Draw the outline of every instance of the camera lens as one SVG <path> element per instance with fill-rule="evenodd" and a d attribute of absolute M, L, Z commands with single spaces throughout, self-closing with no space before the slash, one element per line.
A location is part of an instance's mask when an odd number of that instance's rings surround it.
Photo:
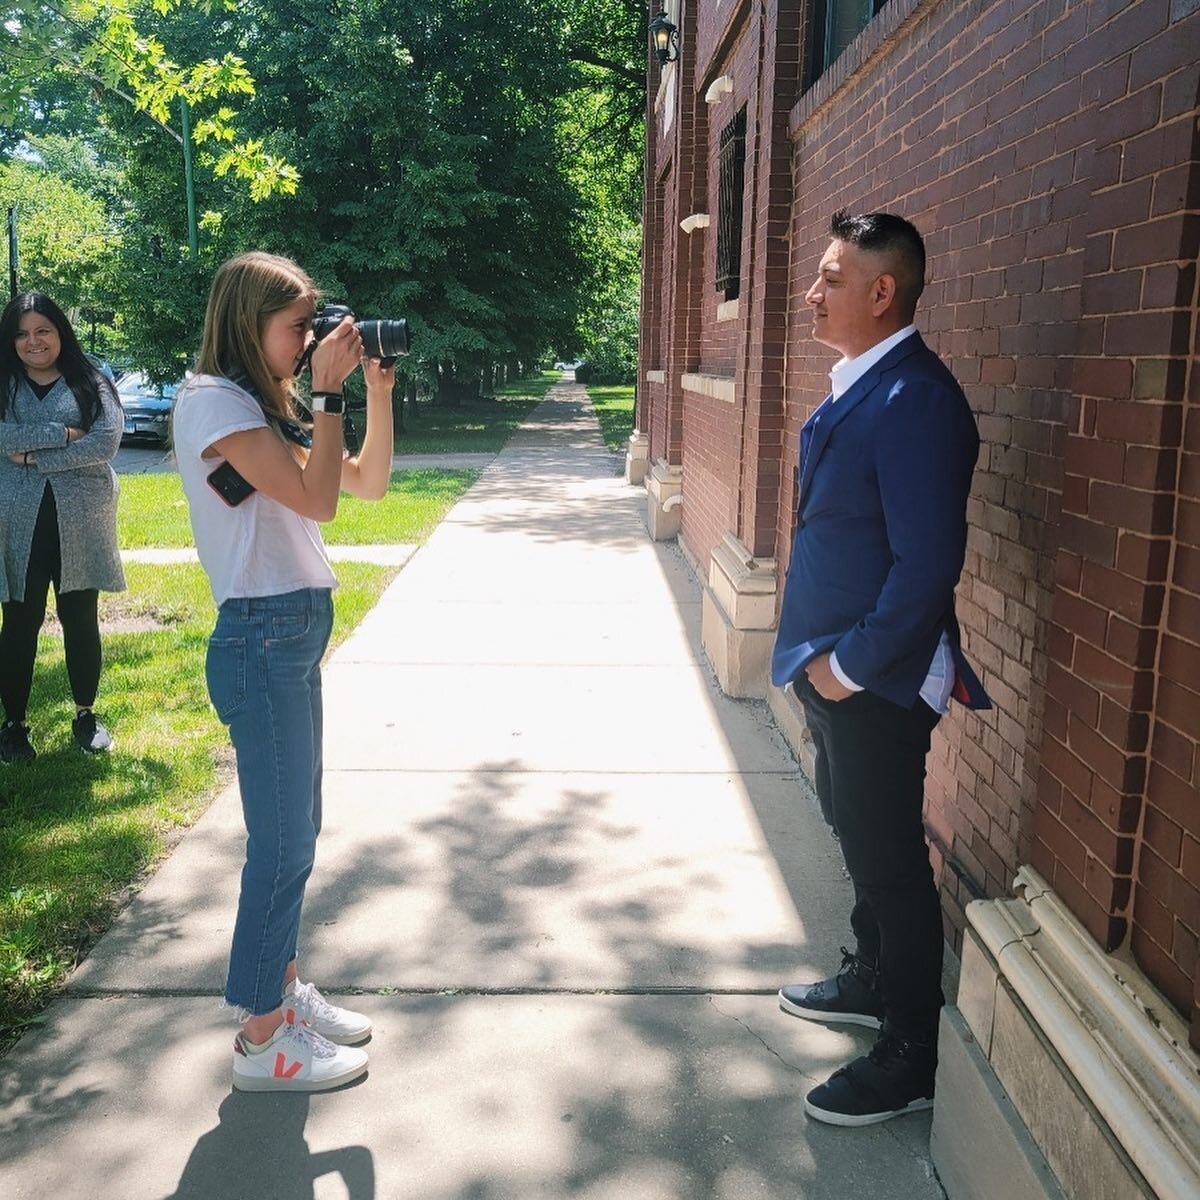
<path fill-rule="evenodd" d="M 369 358 L 382 359 L 394 358 L 408 353 L 409 345 L 407 321 L 403 319 L 375 319 L 356 322 L 356 327 L 363 341 L 364 354 Z"/>

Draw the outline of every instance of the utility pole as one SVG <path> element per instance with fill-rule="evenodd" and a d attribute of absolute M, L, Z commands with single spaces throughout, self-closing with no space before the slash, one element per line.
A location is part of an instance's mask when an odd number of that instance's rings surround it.
<path fill-rule="evenodd" d="M 16 295 L 18 290 L 18 256 L 17 233 L 17 208 L 9 207 L 7 211 L 7 220 L 9 259 L 9 284 L 10 298 Z"/>
<path fill-rule="evenodd" d="M 189 107 L 186 99 L 181 98 L 181 126 L 184 161 L 188 228 L 188 239 L 190 255 L 194 261 L 198 255 L 198 232 L 196 218 L 192 158 L 192 144 Z"/>

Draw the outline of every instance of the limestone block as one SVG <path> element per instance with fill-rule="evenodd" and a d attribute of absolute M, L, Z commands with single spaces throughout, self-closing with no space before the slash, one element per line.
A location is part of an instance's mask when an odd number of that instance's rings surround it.
<path fill-rule="evenodd" d="M 992 1037 L 995 997 L 999 972 L 995 962 L 972 928 L 968 927 L 964 934 L 962 962 L 957 1003 L 962 1015 L 985 1055 L 990 1053 Z"/>
<path fill-rule="evenodd" d="M 1006 980 L 1000 979 L 996 993 L 991 1065 L 1021 1118 L 1068 1196 L 1082 1200 L 1153 1200 L 1154 1195 L 1054 1050 L 1040 1033 Z"/>
<path fill-rule="evenodd" d="M 766 696 L 770 658 L 775 634 L 769 630 L 747 630 L 734 628 L 710 587 L 705 586 L 702 600 L 702 645 L 713 667 L 722 690 L 729 696 L 744 698 L 762 698 Z"/>
<path fill-rule="evenodd" d="M 774 559 L 757 559 L 735 535 L 727 532 L 714 550 L 710 561 L 708 582 L 729 623 L 736 629 L 769 630 L 774 628 L 777 587 L 776 565 Z"/>
<path fill-rule="evenodd" d="M 947 1006 L 942 1012 L 939 1034 L 939 1058 L 930 1150 L 948 1200 L 1065 1200 L 1062 1188 L 1001 1085 L 959 1009 Z"/>
<path fill-rule="evenodd" d="M 646 513 L 647 528 L 653 541 L 666 540 L 677 537 L 680 531 L 682 514 L 682 468 L 659 460 L 653 467 L 645 481 L 648 498 Z"/>
<path fill-rule="evenodd" d="M 630 485 L 641 486 L 644 482 L 648 466 L 649 444 L 649 436 L 635 429 L 629 439 L 626 452 L 625 467 L 625 479 Z"/>

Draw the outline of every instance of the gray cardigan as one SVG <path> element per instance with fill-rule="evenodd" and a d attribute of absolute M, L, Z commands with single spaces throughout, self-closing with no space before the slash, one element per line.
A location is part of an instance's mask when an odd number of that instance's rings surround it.
<path fill-rule="evenodd" d="M 51 487 L 57 508 L 60 539 L 62 592 L 86 589 L 117 591 L 126 588 L 116 535 L 117 478 L 110 464 L 118 449 L 123 427 L 122 409 L 113 385 L 101 376 L 99 383 L 102 410 L 89 432 L 68 445 L 66 426 L 81 426 L 80 406 L 63 378 L 41 400 L 21 378 L 0 427 L 0 601 L 24 600 L 26 574 L 36 520 L 46 485 Z M 28 466 L 11 461 L 9 454 L 31 452 Z"/>

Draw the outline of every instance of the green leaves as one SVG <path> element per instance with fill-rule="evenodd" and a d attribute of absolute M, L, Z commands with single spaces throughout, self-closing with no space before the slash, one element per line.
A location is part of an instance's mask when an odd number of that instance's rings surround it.
<path fill-rule="evenodd" d="M 252 199 L 295 193 L 299 172 L 276 156 L 267 154 L 252 139 L 238 140 L 238 110 L 218 102 L 227 98 L 254 96 L 256 86 L 243 58 L 231 52 L 182 65 L 170 55 L 162 39 L 150 30 L 132 0 L 63 0 L 55 7 L 36 6 L 25 0 L 5 4 L 4 38 L 15 43 L 15 54 L 31 60 L 40 56 L 57 65 L 55 69 L 93 80 L 149 116 L 178 141 L 183 137 L 174 125 L 182 101 L 202 111 L 216 101 L 217 107 L 200 116 L 193 129 L 193 141 L 199 146 L 211 141 L 231 145 L 221 157 L 222 174 L 230 173 L 247 184 Z M 23 101 L 27 100 L 36 75 L 32 72 L 21 77 L 7 71 L 0 86 L 0 109 L 8 109 L 14 118 Z M 150 11 L 160 19 L 187 7 L 205 11 L 232 10 L 232 4 L 207 0 L 150 0 Z"/>

